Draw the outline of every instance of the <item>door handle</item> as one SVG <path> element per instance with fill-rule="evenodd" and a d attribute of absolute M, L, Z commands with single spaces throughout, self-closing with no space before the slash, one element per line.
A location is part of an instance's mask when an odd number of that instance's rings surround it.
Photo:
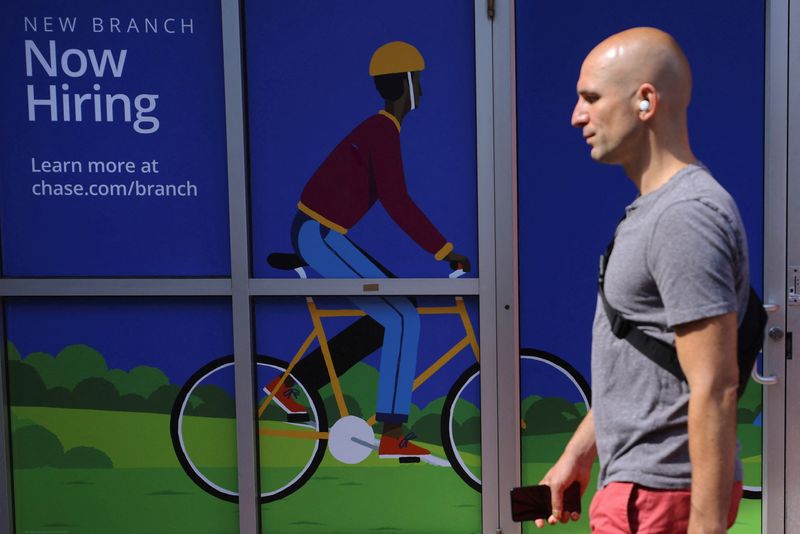
<path fill-rule="evenodd" d="M 752 370 L 751 375 L 752 378 L 755 382 L 764 386 L 770 386 L 778 383 L 778 377 L 774 375 L 762 375 L 758 373 L 757 361 Z M 776 341 L 782 338 L 783 330 L 774 327 L 769 330 L 768 336 Z M 774 313 L 780 310 L 780 305 L 771 303 L 766 303 L 762 306 L 767 313 Z M 779 330 L 780 335 L 777 334 Z"/>
<path fill-rule="evenodd" d="M 758 374 L 757 365 L 755 365 L 751 373 L 751 378 L 757 383 L 765 386 L 769 386 L 774 385 L 778 383 L 778 378 L 773 375 L 765 376 Z"/>

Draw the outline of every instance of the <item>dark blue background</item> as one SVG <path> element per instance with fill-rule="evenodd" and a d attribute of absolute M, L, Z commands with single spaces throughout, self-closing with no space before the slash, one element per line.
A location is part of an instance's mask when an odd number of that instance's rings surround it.
<path fill-rule="evenodd" d="M 0 15 L 0 92 L 4 104 L 0 113 L 0 223 L 4 275 L 9 276 L 91 276 L 228 275 L 230 269 L 221 26 L 219 0 L 139 1 L 135 2 L 14 0 L 1 3 Z M 50 84 L 56 84 L 59 96 L 64 82 L 70 84 L 70 93 L 91 93 L 93 83 L 100 83 L 102 93 L 124 93 L 131 97 L 143 93 L 159 94 L 155 114 L 160 120 L 160 129 L 153 134 L 137 134 L 129 122 L 97 123 L 85 113 L 83 122 L 50 122 L 48 109 L 37 107 L 37 122 L 27 121 L 27 85 L 33 82 L 37 99 L 47 96 Z M 120 49 L 128 49 L 122 77 L 96 77 L 90 71 L 81 78 L 48 77 L 34 59 L 34 78 L 26 78 L 24 41 L 32 38 L 40 49 L 47 50 L 50 38 L 57 42 L 57 55 L 69 48 L 102 50 L 108 48 L 117 56 Z M 198 186 L 198 196 L 185 198 L 103 197 L 34 197 L 30 187 L 44 178 L 51 182 L 90 183 L 127 183 L 135 177 L 144 183 L 183 183 L 188 179 Z M 161 173 L 108 176 L 87 173 L 87 160 L 139 160 L 159 160 Z M 24 16 L 78 17 L 75 33 L 25 32 Z M 144 33 L 143 17 L 193 18 L 194 34 Z M 32 174 L 30 158 L 84 161 L 84 174 Z M 130 17 L 136 17 L 142 33 L 108 33 L 108 17 L 120 17 L 124 30 Z M 92 33 L 91 18 L 105 17 L 106 33 Z"/>
<path fill-rule="evenodd" d="M 267 2 L 258 0 L 246 2 L 246 36 L 250 148 L 253 272 L 256 277 L 294 276 L 270 268 L 264 261 L 269 252 L 290 250 L 290 227 L 303 186 L 337 143 L 363 120 L 385 106 L 367 70 L 373 51 L 387 41 L 404 40 L 418 47 L 427 65 L 421 76 L 423 94 L 420 107 L 407 115 L 402 125 L 401 139 L 407 186 L 412 197 L 447 239 L 477 267 L 477 213 L 475 137 L 474 6 L 464 0 L 395 2 L 366 0 L 322 3 L 315 1 Z M 446 264 L 437 262 L 399 229 L 380 205 L 376 205 L 347 235 L 400 277 L 445 277 L 449 271 Z"/>
<path fill-rule="evenodd" d="M 607 244 L 624 209 L 638 193 L 621 168 L 597 164 L 592 159 L 580 133 L 569 124 L 576 97 L 575 86 L 584 56 L 606 36 L 633 26 L 656 26 L 674 35 L 684 49 L 693 67 L 694 93 L 689 112 L 690 139 L 695 153 L 736 199 L 748 232 L 752 284 L 760 289 L 762 274 L 763 194 L 764 4 L 760 2 L 701 2 L 689 0 L 646 3 L 625 0 L 601 4 L 584 0 L 565 3 L 522 0 L 516 1 L 517 88 L 518 126 L 521 346 L 548 350 L 574 363 L 588 378 L 592 318 L 595 310 L 597 259 Z"/>

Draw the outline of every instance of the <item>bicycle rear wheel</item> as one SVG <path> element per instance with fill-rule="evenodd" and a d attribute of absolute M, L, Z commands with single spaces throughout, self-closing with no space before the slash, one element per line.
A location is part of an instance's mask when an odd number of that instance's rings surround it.
<path fill-rule="evenodd" d="M 258 420 L 260 471 L 260 502 L 265 503 L 281 499 L 296 491 L 311 478 L 323 459 L 328 442 L 328 421 L 323 402 L 317 391 L 306 387 L 296 377 L 290 375 L 289 391 L 293 393 L 295 402 L 308 408 L 308 422 L 290 422 L 288 415 L 273 401 L 264 408 L 264 403 L 268 395 L 264 387 L 283 375 L 287 367 L 287 363 L 273 358 L 260 356 L 257 359 L 257 381 L 261 388 L 257 403 L 259 414 Z"/>
<path fill-rule="evenodd" d="M 190 377 L 180 391 L 173 406 L 170 424 L 170 432 L 174 450 L 183 469 L 193 482 L 209 494 L 230 502 L 238 502 L 238 492 L 236 472 L 235 438 L 228 444 L 213 443 L 220 431 L 235 437 L 235 418 L 233 398 L 233 356 L 227 356 L 208 363 Z M 290 375 L 297 402 L 308 408 L 309 421 L 301 424 L 289 423 L 285 412 L 272 402 L 262 410 L 258 420 L 259 444 L 261 464 L 259 498 L 262 503 L 280 499 L 299 489 L 312 475 L 323 458 L 326 446 L 327 420 L 321 399 L 316 391 L 310 390 Z M 259 389 L 285 372 L 286 363 L 270 357 L 256 356 L 256 367 Z M 267 395 L 261 389 L 257 395 L 260 406 Z"/>
<path fill-rule="evenodd" d="M 477 491 L 481 489 L 480 458 L 480 373 L 479 364 L 474 364 L 459 377 L 449 391 L 443 408 L 441 424 L 443 442 L 445 453 L 453 468 L 468 485 Z M 547 391 L 540 391 L 534 395 L 548 403 L 579 418 L 588 411 L 591 394 L 588 383 L 582 375 L 566 361 L 552 354 L 535 349 L 522 349 L 520 356 L 520 374 L 522 382 L 528 376 L 555 375 L 562 378 L 558 397 L 549 396 Z M 540 430 L 544 430 L 548 422 L 544 421 L 528 421 L 522 420 L 523 432 L 531 425 Z M 523 401 L 532 395 L 531 391 L 524 391 Z"/>

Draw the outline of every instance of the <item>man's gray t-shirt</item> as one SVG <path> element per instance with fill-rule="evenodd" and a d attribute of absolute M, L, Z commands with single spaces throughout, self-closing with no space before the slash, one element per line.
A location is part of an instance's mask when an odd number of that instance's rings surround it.
<path fill-rule="evenodd" d="M 732 198 L 701 165 L 688 165 L 658 189 L 638 198 L 626 210 L 626 217 L 619 225 L 606 273 L 604 288 L 608 302 L 626 318 L 641 324 L 646 334 L 674 343 L 673 326 L 736 311 L 741 322 L 749 293 L 749 280 L 746 237 L 738 210 Z M 688 386 L 639 352 L 625 340 L 615 338 L 599 298 L 593 326 L 592 363 L 593 414 L 601 468 L 599 487 L 615 481 L 635 482 L 649 487 L 669 489 L 687 488 L 692 483 L 688 446 Z M 741 480 L 741 468 L 737 461 L 737 480 Z"/>

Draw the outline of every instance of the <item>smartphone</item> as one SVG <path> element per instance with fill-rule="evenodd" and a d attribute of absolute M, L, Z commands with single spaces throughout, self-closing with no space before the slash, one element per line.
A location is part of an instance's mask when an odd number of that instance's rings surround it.
<path fill-rule="evenodd" d="M 512 519 L 518 522 L 522 521 L 549 518 L 552 514 L 551 491 L 548 485 L 535 485 L 513 488 L 511 492 Z M 579 482 L 575 482 L 564 491 L 564 511 L 581 513 L 580 486 Z"/>

